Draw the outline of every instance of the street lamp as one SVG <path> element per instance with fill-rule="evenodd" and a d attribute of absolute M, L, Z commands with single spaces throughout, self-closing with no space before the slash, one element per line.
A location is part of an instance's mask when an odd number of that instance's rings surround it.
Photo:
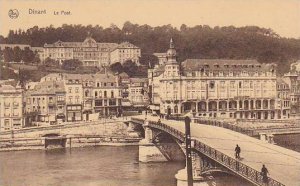
<path fill-rule="evenodd" d="M 193 186 L 193 182 L 192 165 L 191 142 L 191 137 L 190 124 L 191 120 L 187 115 L 185 118 L 185 131 L 186 153 L 186 162 L 187 176 L 188 186 Z"/>

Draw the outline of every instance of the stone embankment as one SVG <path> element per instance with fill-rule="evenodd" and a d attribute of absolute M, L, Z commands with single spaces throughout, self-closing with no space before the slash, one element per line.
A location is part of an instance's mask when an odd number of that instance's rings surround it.
<path fill-rule="evenodd" d="M 129 134 L 128 127 L 125 122 L 124 118 L 120 119 L 109 119 L 97 121 L 89 122 L 85 122 L 69 123 L 67 124 L 42 127 L 27 128 L 18 130 L 3 132 L 0 133 L 0 151 L 16 150 L 39 149 L 45 149 L 47 145 L 45 145 L 46 139 L 49 139 L 48 135 L 54 135 L 59 136 L 65 139 L 64 145 L 63 146 L 67 148 L 76 147 L 90 146 L 107 145 L 135 145 L 139 142 L 140 138 L 138 132 L 133 135 L 132 130 Z"/>

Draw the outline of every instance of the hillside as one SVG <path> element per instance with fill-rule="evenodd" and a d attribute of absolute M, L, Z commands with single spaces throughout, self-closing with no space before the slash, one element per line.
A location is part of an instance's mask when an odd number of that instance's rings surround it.
<path fill-rule="evenodd" d="M 7 37 L 0 36 L 0 43 L 16 43 L 29 44 L 33 46 L 42 46 L 46 43 L 52 43 L 58 40 L 67 41 L 83 41 L 89 32 L 95 40 L 99 42 L 114 42 L 119 43 L 123 41 L 128 41 L 142 48 L 143 54 L 151 54 L 155 52 L 165 52 L 168 47 L 169 39 L 173 37 L 179 56 L 179 61 L 189 58 L 216 58 L 239 59 L 256 59 L 261 62 L 274 62 L 278 64 L 281 73 L 287 71 L 291 62 L 300 59 L 300 39 L 286 38 L 282 38 L 271 29 L 261 28 L 254 26 L 249 26 L 236 28 L 232 26 L 224 27 L 216 27 L 212 28 L 206 25 L 200 25 L 193 27 L 188 27 L 184 24 L 178 29 L 170 25 L 166 25 L 157 27 L 152 27 L 148 25 L 139 25 L 126 22 L 121 29 L 112 24 L 109 28 L 104 28 L 100 26 L 64 25 L 55 29 L 52 25 L 43 29 L 36 26 L 27 30 L 10 31 Z M 146 60 L 141 63 L 148 63 Z"/>

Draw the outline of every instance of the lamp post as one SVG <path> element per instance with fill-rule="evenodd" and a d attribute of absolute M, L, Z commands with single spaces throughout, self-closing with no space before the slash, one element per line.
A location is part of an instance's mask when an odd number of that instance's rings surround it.
<path fill-rule="evenodd" d="M 186 160 L 187 178 L 188 186 L 193 186 L 193 182 L 192 167 L 191 143 L 191 137 L 190 124 L 191 120 L 187 115 L 185 118 L 185 132 L 186 154 Z"/>

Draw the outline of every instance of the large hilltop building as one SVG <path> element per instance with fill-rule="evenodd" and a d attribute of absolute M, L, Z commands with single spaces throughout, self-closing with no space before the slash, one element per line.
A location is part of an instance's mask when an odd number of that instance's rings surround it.
<path fill-rule="evenodd" d="M 96 66 L 98 67 L 103 66 L 107 66 L 113 63 L 119 62 L 122 63 L 127 60 L 131 60 L 134 62 L 138 63 L 141 55 L 141 49 L 138 47 L 128 42 L 124 42 L 120 44 L 114 43 L 99 43 L 95 41 L 92 37 L 88 36 L 83 42 L 66 42 L 58 41 L 52 44 L 44 44 L 44 50 L 43 54 L 44 60 L 49 57 L 50 58 L 59 61 L 60 63 L 65 60 L 72 59 L 77 59 L 83 62 L 83 66 Z"/>
<path fill-rule="evenodd" d="M 152 96 L 152 102 L 151 109 L 157 112 L 168 115 L 176 115 L 190 113 L 203 117 L 219 117 L 232 118 L 255 119 L 277 119 L 289 117 L 289 107 L 283 108 L 281 101 L 277 94 L 276 64 L 261 64 L 254 60 L 234 60 L 212 59 L 188 59 L 180 64 L 176 59 L 177 54 L 171 38 L 170 47 L 167 52 L 167 60 L 165 64 L 156 66 L 155 68 L 148 71 L 149 85 Z"/>

